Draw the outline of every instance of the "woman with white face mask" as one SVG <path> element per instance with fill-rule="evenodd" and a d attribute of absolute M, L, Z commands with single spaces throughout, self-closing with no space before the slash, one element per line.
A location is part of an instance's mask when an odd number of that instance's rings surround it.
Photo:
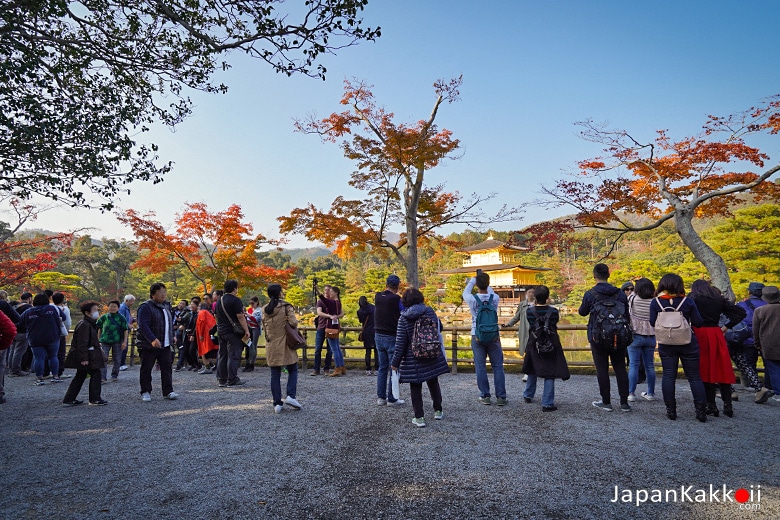
<path fill-rule="evenodd" d="M 93 301 L 81 305 L 80 309 L 84 317 L 76 326 L 73 333 L 70 350 L 65 360 L 65 368 L 76 368 L 76 373 L 63 399 L 63 406 L 75 406 L 84 402 L 76 399 L 87 376 L 90 375 L 89 392 L 89 405 L 104 405 L 108 403 L 101 396 L 102 387 L 101 378 L 101 369 L 105 367 L 103 353 L 98 339 L 97 326 L 97 320 L 99 316 L 99 305 Z"/>

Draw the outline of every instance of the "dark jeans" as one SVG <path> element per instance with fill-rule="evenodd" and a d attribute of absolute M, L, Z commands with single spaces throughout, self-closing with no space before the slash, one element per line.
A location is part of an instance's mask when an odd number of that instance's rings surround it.
<path fill-rule="evenodd" d="M 615 373 L 620 401 L 620 404 L 627 404 L 629 383 L 628 382 L 628 374 L 626 368 L 626 349 L 608 350 L 591 344 L 592 357 L 597 371 L 597 379 L 602 402 L 606 404 L 611 404 L 611 394 L 610 387 L 609 366 L 610 362 Z"/>
<path fill-rule="evenodd" d="M 257 347 L 262 330 L 258 327 L 259 328 L 250 328 L 250 341 L 246 348 L 245 363 L 245 367 L 254 367 L 256 362 L 257 356 Z"/>
<path fill-rule="evenodd" d="M 241 356 L 245 345 L 240 337 L 233 333 L 219 334 L 219 348 L 217 358 L 217 367 L 216 374 L 218 382 L 232 384 L 240 380 L 237 374 L 240 364 Z"/>
<path fill-rule="evenodd" d="M 420 418 L 424 417 L 423 401 L 422 396 L 422 383 L 410 383 L 410 394 L 415 417 L 416 418 Z M 433 407 L 435 411 L 442 411 L 442 397 L 438 377 L 434 377 L 426 382 L 433 402 Z"/>
<path fill-rule="evenodd" d="M 373 351 L 374 363 L 373 368 L 376 372 L 379 369 L 378 354 L 377 350 L 375 346 L 366 347 L 365 352 L 365 362 L 366 370 L 369 371 L 372 369 L 371 361 L 372 353 Z"/>
<path fill-rule="evenodd" d="M 66 342 L 67 336 L 60 336 L 60 344 L 58 352 L 58 359 L 59 365 L 57 377 L 62 375 L 64 371 L 64 365 L 66 354 Z"/>
<path fill-rule="evenodd" d="M 162 389 L 162 394 L 166 396 L 173 391 L 172 378 L 172 356 L 169 348 L 164 347 L 162 348 L 147 348 L 139 350 L 141 360 L 140 379 L 141 393 L 152 393 L 152 371 L 156 363 L 159 363 Z"/>
<path fill-rule="evenodd" d="M 314 371 L 319 371 L 320 369 L 323 346 L 326 342 L 325 329 L 317 329 L 315 337 Z M 325 359 L 324 370 L 329 370 L 331 365 L 333 354 L 328 344 Z"/>
<path fill-rule="evenodd" d="M 274 405 L 283 405 L 281 390 L 281 372 L 283 367 L 279 366 L 280 367 L 270 367 L 271 373 L 271 388 Z M 298 366 L 296 362 L 286 366 L 288 373 L 286 389 L 287 396 L 294 398 L 296 398 L 297 392 Z"/>
<path fill-rule="evenodd" d="M 82 365 L 77 370 L 75 375 L 69 386 L 63 399 L 63 403 L 74 401 L 77 397 L 87 376 L 90 375 L 89 390 L 89 402 L 96 402 L 101 400 L 101 391 L 102 387 L 101 378 L 101 373 L 100 369 L 91 369 Z"/>
<path fill-rule="evenodd" d="M 675 402 L 675 385 L 680 362 L 693 394 L 694 402 L 704 404 L 706 400 L 705 390 L 700 375 L 700 364 L 699 347 L 693 335 L 693 340 L 691 344 L 675 346 L 659 344 L 658 349 L 663 369 L 662 378 L 662 390 L 664 401 Z"/>
<path fill-rule="evenodd" d="M 199 362 L 198 351 L 198 346 L 196 340 L 192 340 L 185 343 L 185 347 L 187 351 L 187 362 L 190 366 L 195 367 L 199 367 L 203 365 Z"/>
<path fill-rule="evenodd" d="M 9 349 L 9 354 L 8 366 L 11 373 L 15 374 L 19 373 L 24 365 L 22 364 L 23 358 L 29 349 L 26 333 L 17 333 L 14 338 L 12 346 Z"/>

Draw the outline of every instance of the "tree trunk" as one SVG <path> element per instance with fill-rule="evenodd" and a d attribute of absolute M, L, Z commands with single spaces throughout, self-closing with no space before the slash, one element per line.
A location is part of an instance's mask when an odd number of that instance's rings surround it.
<path fill-rule="evenodd" d="M 418 263 L 418 226 L 417 213 L 421 194 L 424 171 L 424 166 L 417 166 L 417 174 L 413 184 L 410 175 L 406 177 L 404 193 L 405 210 L 405 221 L 407 240 L 406 264 L 407 276 L 407 283 L 410 287 L 419 288 Z"/>
<path fill-rule="evenodd" d="M 713 285 L 722 291 L 723 295 L 733 303 L 736 298 L 731 285 L 727 267 L 722 258 L 708 245 L 701 238 L 692 225 L 693 211 L 686 208 L 682 209 L 679 208 L 675 210 L 675 222 L 676 230 L 683 242 L 691 251 L 694 255 L 706 268 L 710 276 Z"/>

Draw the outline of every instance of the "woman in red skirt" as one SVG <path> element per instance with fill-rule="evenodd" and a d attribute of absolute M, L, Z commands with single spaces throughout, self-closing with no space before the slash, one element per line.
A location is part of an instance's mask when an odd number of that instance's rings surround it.
<path fill-rule="evenodd" d="M 726 341 L 724 335 L 725 330 L 738 324 L 745 316 L 745 311 L 724 298 L 719 290 L 706 280 L 697 280 L 692 284 L 690 295 L 695 301 L 704 323 L 702 327 L 694 327 L 694 331 L 700 347 L 700 368 L 701 378 L 704 383 L 706 395 L 706 414 L 718 417 L 719 411 L 715 402 L 716 393 L 719 386 L 723 405 L 723 411 L 726 416 L 733 417 L 732 396 L 731 385 L 736 382 Z M 721 314 L 725 315 L 730 321 L 722 329 L 718 325 Z"/>

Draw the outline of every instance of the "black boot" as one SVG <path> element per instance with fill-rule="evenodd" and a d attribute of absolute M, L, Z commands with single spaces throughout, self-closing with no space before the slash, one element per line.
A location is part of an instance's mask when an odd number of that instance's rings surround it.
<path fill-rule="evenodd" d="M 695 402 L 696 419 L 702 422 L 707 422 L 707 415 L 705 409 L 705 402 Z"/>
<path fill-rule="evenodd" d="M 676 405 L 676 401 L 672 400 L 673 401 L 665 401 L 666 407 L 666 413 L 667 417 L 671 420 L 676 420 L 677 416 Z"/>
<path fill-rule="evenodd" d="M 732 397 L 731 392 L 732 388 L 731 385 L 725 384 L 721 384 L 721 391 L 723 402 L 723 409 L 724 415 L 729 417 L 733 417 Z"/>
<path fill-rule="evenodd" d="M 705 412 L 707 415 L 711 415 L 715 417 L 719 417 L 719 409 L 718 409 L 716 404 L 714 403 L 707 403 L 706 405 Z"/>

